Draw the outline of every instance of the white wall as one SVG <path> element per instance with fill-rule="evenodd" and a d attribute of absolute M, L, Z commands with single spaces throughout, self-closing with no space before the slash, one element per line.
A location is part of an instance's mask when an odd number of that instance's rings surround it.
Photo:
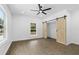
<path fill-rule="evenodd" d="M 70 28 L 71 28 L 70 31 L 70 39 L 71 43 L 79 44 L 79 11 L 77 11 L 71 14 L 71 19 L 70 23 L 71 21 Z"/>
<path fill-rule="evenodd" d="M 26 40 L 35 38 L 39 38 L 43 37 L 42 30 L 42 20 L 35 18 L 31 18 L 24 15 L 17 15 L 13 16 L 13 40 L 15 41 L 22 40 Z M 36 23 L 36 35 L 31 35 L 30 32 L 30 23 L 32 22 Z"/>
<path fill-rule="evenodd" d="M 56 21 L 50 21 L 52 22 L 48 22 L 48 37 L 56 39 Z"/>
<path fill-rule="evenodd" d="M 0 42 L 0 55 L 2 55 L 6 53 L 12 41 L 11 42 L 12 37 L 11 33 L 12 35 L 11 31 L 12 33 L 12 29 L 10 28 L 12 28 L 11 24 L 13 24 L 11 22 L 12 18 L 11 20 L 11 15 L 10 11 L 6 5 L 0 5 L 0 6 L 3 10 L 5 13 L 7 17 L 6 19 L 7 21 L 7 27 L 6 25 L 7 31 L 6 30 L 7 34 L 5 35 L 8 35 L 4 37 L 6 38 L 2 39 L 4 40 Z"/>

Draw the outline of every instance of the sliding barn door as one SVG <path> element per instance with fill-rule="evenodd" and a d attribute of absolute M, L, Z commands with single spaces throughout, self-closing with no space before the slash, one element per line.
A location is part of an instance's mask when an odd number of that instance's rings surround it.
<path fill-rule="evenodd" d="M 46 40 L 47 36 L 47 22 L 43 22 L 43 36 Z"/>
<path fill-rule="evenodd" d="M 57 23 L 56 21 L 57 25 L 57 31 L 56 29 L 57 35 L 57 42 L 64 44 L 66 44 L 66 17 L 60 17 L 62 18 L 57 18 Z"/>

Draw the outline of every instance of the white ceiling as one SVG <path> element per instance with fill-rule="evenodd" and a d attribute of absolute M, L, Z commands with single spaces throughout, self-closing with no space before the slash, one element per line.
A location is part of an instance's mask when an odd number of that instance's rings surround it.
<path fill-rule="evenodd" d="M 45 19 L 45 18 L 50 16 L 53 15 L 53 14 L 65 9 L 69 9 L 67 10 L 71 11 L 71 13 L 79 10 L 79 4 L 41 4 L 43 7 L 43 9 L 48 8 L 53 8 L 51 10 L 47 11 L 46 10 L 47 15 L 42 14 L 42 13 L 38 15 L 35 15 L 38 13 L 30 10 L 32 9 L 33 10 L 38 10 L 38 5 L 36 4 L 8 4 L 8 6 L 14 16 L 15 14 L 18 15 L 24 15 L 35 18 L 40 18 Z"/>

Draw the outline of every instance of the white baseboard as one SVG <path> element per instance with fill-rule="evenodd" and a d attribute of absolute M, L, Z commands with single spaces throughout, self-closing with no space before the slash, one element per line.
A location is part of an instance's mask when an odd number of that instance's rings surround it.
<path fill-rule="evenodd" d="M 18 39 L 12 41 L 14 42 L 19 41 L 28 40 L 39 39 L 44 38 L 42 37 L 38 38 L 34 38 L 24 39 Z"/>

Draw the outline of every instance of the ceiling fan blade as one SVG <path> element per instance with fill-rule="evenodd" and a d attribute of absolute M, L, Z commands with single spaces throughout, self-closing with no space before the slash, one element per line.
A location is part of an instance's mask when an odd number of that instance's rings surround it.
<path fill-rule="evenodd" d="M 42 11 L 42 13 L 46 15 L 48 13 L 46 13 Z"/>
<path fill-rule="evenodd" d="M 40 4 L 39 4 L 38 5 L 40 11 L 42 7 Z"/>
<path fill-rule="evenodd" d="M 40 4 L 37 5 L 40 7 Z"/>
<path fill-rule="evenodd" d="M 42 10 L 45 11 L 52 9 L 53 8 L 48 8 L 46 9 Z"/>
<path fill-rule="evenodd" d="M 39 9 L 40 11 L 40 4 L 38 4 Z"/>

